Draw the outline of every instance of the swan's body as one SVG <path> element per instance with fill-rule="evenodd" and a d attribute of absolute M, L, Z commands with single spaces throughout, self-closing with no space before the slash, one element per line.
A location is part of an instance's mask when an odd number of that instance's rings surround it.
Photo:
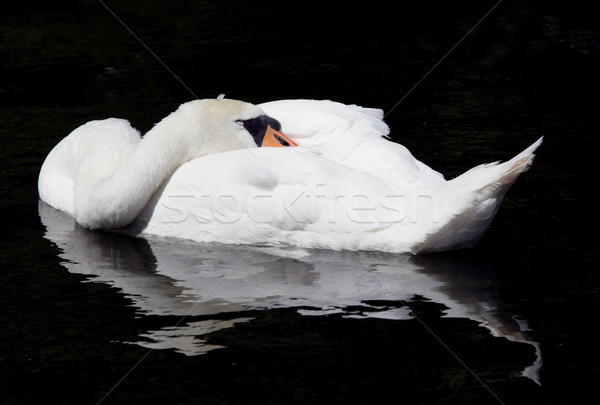
<path fill-rule="evenodd" d="M 485 232 L 503 197 L 518 175 L 528 169 L 541 139 L 509 162 L 479 166 L 450 181 L 413 157 L 407 149 L 383 138 L 389 132 L 381 111 L 325 101 L 290 100 L 245 107 L 247 117 L 266 114 L 280 121 L 284 130 L 301 148 L 249 148 L 256 146 L 247 135 L 239 141 L 227 136 L 214 137 L 210 134 L 223 131 L 221 123 L 239 120 L 222 113 L 220 122 L 204 113 L 201 120 L 187 122 L 184 114 L 173 114 L 162 121 L 140 141 L 139 134 L 124 120 L 109 120 L 89 123 L 76 130 L 52 151 L 42 168 L 39 185 L 42 200 L 70 214 L 83 226 L 106 229 L 127 227 L 126 232 L 229 243 L 291 245 L 308 248 L 378 250 L 396 252 L 440 251 L 472 246 Z M 164 135 L 180 127 L 178 138 L 191 139 L 186 131 L 200 133 L 205 142 L 190 154 L 189 141 L 183 150 L 171 147 L 174 137 Z M 151 144 L 151 135 L 163 141 L 155 140 L 160 150 Z M 108 147 L 108 139 L 119 147 Z M 147 141 L 146 149 L 139 147 Z"/>

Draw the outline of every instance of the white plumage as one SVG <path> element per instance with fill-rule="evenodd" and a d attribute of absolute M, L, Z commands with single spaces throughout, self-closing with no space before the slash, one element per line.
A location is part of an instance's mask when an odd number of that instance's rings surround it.
<path fill-rule="evenodd" d="M 183 238 L 206 242 L 296 246 L 306 248 L 373 250 L 414 253 L 447 250 L 471 246 L 483 235 L 510 185 L 528 168 L 541 139 L 510 161 L 479 166 L 450 181 L 418 160 L 404 147 L 384 138 L 389 132 L 381 111 L 327 101 L 289 100 L 266 103 L 257 107 L 242 103 L 235 109 L 231 100 L 191 101 L 199 110 L 192 117 L 179 111 L 193 111 L 188 102 L 160 123 L 140 141 L 139 135 L 126 121 L 113 119 L 88 123 L 74 131 L 51 152 L 40 173 L 39 190 L 43 201 L 72 215 L 83 226 L 108 229 L 126 227 L 125 232 Z M 248 134 L 231 135 L 240 116 L 249 117 L 264 113 L 281 122 L 283 132 L 300 146 L 292 148 L 255 148 Z M 219 102 L 228 102 L 228 108 L 222 109 Z M 147 148 L 141 152 L 139 145 L 145 143 Z M 100 183 L 104 190 L 95 191 Z"/>

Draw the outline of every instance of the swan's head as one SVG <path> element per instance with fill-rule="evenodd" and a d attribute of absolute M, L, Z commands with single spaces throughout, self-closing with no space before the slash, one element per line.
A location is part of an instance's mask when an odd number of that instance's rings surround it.
<path fill-rule="evenodd" d="M 282 133 L 280 122 L 268 116 L 258 107 L 252 104 L 236 100 L 226 99 L 206 99 L 191 101 L 183 104 L 172 114 L 166 119 L 178 127 L 178 131 L 185 139 L 185 143 L 190 159 L 210 154 L 245 148 L 250 148 L 270 146 L 297 146 L 294 142 Z"/>

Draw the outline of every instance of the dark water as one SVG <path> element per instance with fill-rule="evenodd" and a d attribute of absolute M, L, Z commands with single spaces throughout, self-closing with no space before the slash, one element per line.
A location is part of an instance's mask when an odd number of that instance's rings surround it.
<path fill-rule="evenodd" d="M 425 1 L 392 9 L 386 2 L 106 1 L 107 6 L 161 59 L 161 63 L 97 1 L 0 1 L 0 161 L 2 226 L 0 288 L 0 400 L 1 404 L 58 403 L 256 404 L 323 403 L 400 403 L 547 404 L 578 403 L 594 390 L 599 374 L 600 281 L 596 238 L 598 115 L 600 96 L 600 27 L 594 14 L 572 2 L 504 1 L 398 105 L 402 98 L 474 25 L 496 2 Z M 143 132 L 183 102 L 196 97 L 213 97 L 220 93 L 254 103 L 285 98 L 323 98 L 392 110 L 386 119 L 395 137 L 419 158 L 450 178 L 481 162 L 510 158 L 543 134 L 546 138 L 533 166 L 512 188 L 487 234 L 475 250 L 421 257 L 345 252 L 311 252 L 307 257 L 249 248 L 140 240 L 82 230 L 38 202 L 36 183 L 40 165 L 50 149 L 73 128 L 89 120 L 111 116 L 127 118 Z"/>

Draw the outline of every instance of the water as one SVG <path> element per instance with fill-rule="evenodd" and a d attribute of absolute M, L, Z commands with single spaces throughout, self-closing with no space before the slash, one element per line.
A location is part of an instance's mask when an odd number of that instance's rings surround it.
<path fill-rule="evenodd" d="M 285 98 L 326 98 L 392 110 L 386 119 L 394 136 L 422 160 L 451 178 L 479 163 L 511 157 L 543 134 L 546 138 L 531 170 L 522 176 L 508 194 L 492 227 L 475 250 L 420 257 L 367 253 L 279 250 L 243 246 L 197 245 L 170 240 L 144 240 L 83 230 L 38 201 L 36 183 L 40 165 L 50 149 L 73 128 L 89 120 L 111 116 L 128 118 L 142 132 L 192 96 L 98 1 L 7 1 L 0 3 L 0 102 L 2 246 L 0 281 L 0 403 L 260 403 L 575 403 L 591 391 L 598 376 L 599 345 L 593 331 L 598 325 L 598 257 L 594 238 L 582 235 L 596 224 L 595 138 L 600 133 L 595 117 L 599 99 L 600 34 L 591 12 L 578 14 L 566 6 L 532 2 L 504 2 L 397 107 L 392 108 L 494 4 L 430 1 L 392 11 L 386 5 L 342 2 L 288 4 L 273 2 L 106 2 L 197 97 L 226 96 L 256 102 Z"/>

